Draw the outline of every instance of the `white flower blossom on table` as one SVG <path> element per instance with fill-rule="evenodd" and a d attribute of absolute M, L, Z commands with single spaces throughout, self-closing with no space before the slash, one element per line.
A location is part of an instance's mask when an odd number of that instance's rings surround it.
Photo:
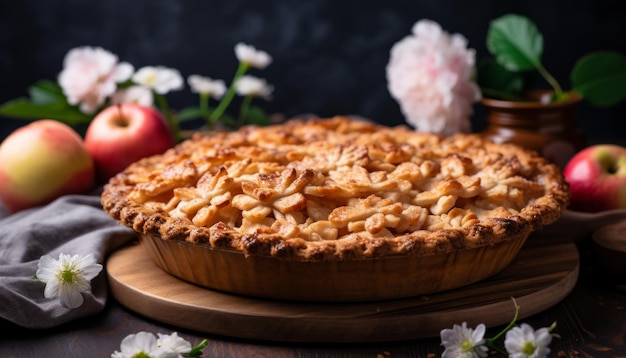
<path fill-rule="evenodd" d="M 137 357 L 152 358 L 177 358 L 180 356 L 178 352 L 171 350 L 166 347 L 159 347 L 157 343 L 157 338 L 152 333 L 144 332 L 137 332 L 139 333 L 129 335 L 122 340 L 120 348 L 120 351 L 115 351 L 111 356 L 111 358 L 133 358 Z"/>
<path fill-rule="evenodd" d="M 83 304 L 84 299 L 82 293 L 90 292 L 91 288 L 90 281 L 98 275 L 103 267 L 95 261 L 93 254 L 89 254 L 85 256 L 60 254 L 58 260 L 46 255 L 40 258 L 36 275 L 37 279 L 45 283 L 44 298 L 54 298 L 59 297 L 61 304 L 65 307 L 73 309 L 78 307 Z"/>
<path fill-rule="evenodd" d="M 475 73 L 475 50 L 467 48 L 467 39 L 459 34 L 449 35 L 435 22 L 428 20 L 420 20 L 414 25 L 411 35 L 404 38 L 392 47 L 386 71 L 389 91 L 392 96 L 399 104 L 406 121 L 420 131 L 448 134 L 471 131 L 469 117 L 473 112 L 472 105 L 481 98 L 480 89 L 473 80 Z"/>
<path fill-rule="evenodd" d="M 504 344 L 510 358 L 546 358 L 551 351 L 549 347 L 552 337 L 548 328 L 542 328 L 536 331 L 528 324 L 523 323 L 519 326 L 513 328 L 506 333 L 505 341 Z"/>
<path fill-rule="evenodd" d="M 246 75 L 241 77 L 236 81 L 235 86 L 236 92 L 241 96 L 253 96 L 257 97 L 270 98 L 273 91 L 273 86 L 269 85 L 264 79 L 259 78 L 250 75 Z"/>
<path fill-rule="evenodd" d="M 467 323 L 463 322 L 461 326 L 455 324 L 452 329 L 443 329 L 440 333 L 442 344 L 445 348 L 441 358 L 473 358 L 486 357 L 488 349 L 485 345 L 485 339 L 483 338 L 486 331 L 486 326 L 483 324 L 479 324 L 475 330 L 467 327 Z"/>
<path fill-rule="evenodd" d="M 183 88 L 184 84 L 182 76 L 178 70 L 162 66 L 147 66 L 139 69 L 132 77 L 133 82 L 153 90 L 157 93 L 163 95 L 175 90 L 179 90 Z"/>
<path fill-rule="evenodd" d="M 197 75 L 190 75 L 187 80 L 192 92 L 206 95 L 211 97 L 215 99 L 219 99 L 223 96 L 226 91 L 226 86 L 224 81 L 220 80 L 214 80 L 208 77 Z"/>
<path fill-rule="evenodd" d="M 121 341 L 120 350 L 111 354 L 111 358 L 135 358 L 139 357 L 146 358 L 178 358 L 186 356 L 202 356 L 201 350 L 206 346 L 207 341 L 205 340 L 195 347 L 192 347 L 191 343 L 181 337 L 175 332 L 170 335 L 162 334 L 158 333 L 158 338 L 152 333 L 142 331 L 135 334 L 130 334 Z"/>
<path fill-rule="evenodd" d="M 152 92 L 149 88 L 142 86 L 138 85 L 134 85 L 129 87 L 120 89 L 115 92 L 111 97 L 111 104 L 133 103 L 144 106 L 152 106 L 154 102 L 154 97 Z"/>
<path fill-rule="evenodd" d="M 181 354 L 191 351 L 192 347 L 191 343 L 184 339 L 178 336 L 177 332 L 173 332 L 171 335 L 167 335 L 159 333 L 158 334 L 157 346 L 160 348 L 164 348 L 171 351 Z"/>
<path fill-rule="evenodd" d="M 110 52 L 99 47 L 90 47 L 86 46 L 72 49 L 66 55 L 63 62 L 63 68 L 58 77 L 58 82 L 69 104 L 78 105 L 81 111 L 88 114 L 94 113 L 117 88 L 117 83 L 125 81 L 132 75 L 134 68 L 127 62 L 118 63 L 118 57 Z"/>
<path fill-rule="evenodd" d="M 242 43 L 238 43 L 235 47 L 235 53 L 237 58 L 240 62 L 248 65 L 255 68 L 262 69 L 266 68 L 272 61 L 272 57 L 266 52 L 261 50 L 257 50 L 254 46 Z"/>

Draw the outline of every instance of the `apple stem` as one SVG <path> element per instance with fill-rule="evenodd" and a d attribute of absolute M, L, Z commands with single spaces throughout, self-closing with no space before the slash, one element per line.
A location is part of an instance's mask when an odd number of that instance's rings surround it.
<path fill-rule="evenodd" d="M 121 127 L 127 127 L 129 124 L 122 111 L 122 105 L 117 103 L 118 115 L 116 119 L 115 124 Z"/>

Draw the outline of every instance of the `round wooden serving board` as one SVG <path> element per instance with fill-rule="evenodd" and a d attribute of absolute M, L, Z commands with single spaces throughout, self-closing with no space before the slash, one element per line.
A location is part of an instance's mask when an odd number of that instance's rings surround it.
<path fill-rule="evenodd" d="M 520 319 L 540 312 L 556 304 L 571 292 L 578 278 L 579 258 L 576 246 L 570 242 L 544 246 L 534 245 L 530 239 L 509 267 L 495 276 L 470 286 L 431 295 L 385 301 L 350 303 L 312 303 L 277 301 L 239 296 L 212 290 L 191 284 L 170 275 L 156 266 L 140 245 L 133 245 L 114 252 L 107 261 L 106 266 L 111 293 L 122 305 L 140 314 L 164 323 L 206 333 L 250 339 L 291 342 L 346 343 L 396 341 L 438 336 L 441 329 L 466 322 L 472 327 L 482 322 L 489 327 L 509 323 L 514 314 L 513 296 L 520 307 Z"/>

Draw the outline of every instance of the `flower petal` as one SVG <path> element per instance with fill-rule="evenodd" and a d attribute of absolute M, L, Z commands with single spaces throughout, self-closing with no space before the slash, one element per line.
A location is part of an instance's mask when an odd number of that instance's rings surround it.
<path fill-rule="evenodd" d="M 156 337 L 151 333 L 142 331 L 135 334 L 131 334 L 124 338 L 121 343 L 121 352 L 126 355 L 131 357 L 140 352 L 149 353 L 157 348 Z"/>
<path fill-rule="evenodd" d="M 132 64 L 125 62 L 123 62 L 118 64 L 115 68 L 113 77 L 114 77 L 115 82 L 119 83 L 127 80 L 131 78 L 132 74 L 133 74 L 134 68 Z"/>
<path fill-rule="evenodd" d="M 175 332 L 170 335 L 158 334 L 159 337 L 156 344 L 160 347 L 168 349 L 178 353 L 186 353 L 191 351 L 192 347 L 191 343 L 184 339 L 178 336 L 177 332 Z"/>
<path fill-rule="evenodd" d="M 190 87 L 192 92 L 204 94 L 212 97 L 218 99 L 222 97 L 226 91 L 226 86 L 223 80 L 214 80 L 208 77 L 204 77 L 199 75 L 190 75 L 188 78 L 188 83 Z"/>
<path fill-rule="evenodd" d="M 259 50 L 252 46 L 242 43 L 238 43 L 235 47 L 235 52 L 236 56 L 239 61 L 248 65 L 259 69 L 263 69 L 267 67 L 272 61 L 272 57 L 267 53 L 263 51 Z"/>
<path fill-rule="evenodd" d="M 473 111 L 472 104 L 481 97 L 479 87 L 472 81 L 475 70 L 475 50 L 466 48 L 467 40 L 459 34 L 451 35 L 441 29 L 437 23 L 430 20 L 420 20 L 413 26 L 413 33 L 396 43 L 391 49 L 389 62 L 386 68 L 388 87 L 389 92 L 399 104 L 407 122 L 420 131 L 448 134 L 471 131 L 469 118 Z"/>
<path fill-rule="evenodd" d="M 161 66 L 156 67 L 147 66 L 140 69 L 132 76 L 132 80 L 136 83 L 149 88 L 160 94 L 165 94 L 173 90 L 179 90 L 183 88 L 184 83 L 179 71 L 174 69 Z"/>
<path fill-rule="evenodd" d="M 63 61 L 64 67 L 58 77 L 58 81 L 67 99 L 69 104 L 76 105 L 85 113 L 92 113 L 96 111 L 115 90 L 118 67 L 127 72 L 129 65 L 118 66 L 117 62 L 118 60 L 117 56 L 99 47 L 79 47 L 69 51 Z"/>
<path fill-rule="evenodd" d="M 236 91 L 238 95 L 245 96 L 257 96 L 266 98 L 270 98 L 271 94 L 273 90 L 273 86 L 270 85 L 263 79 L 248 75 L 245 75 L 238 79 L 235 85 Z"/>
<path fill-rule="evenodd" d="M 81 306 L 84 300 L 82 295 L 78 289 L 72 285 L 64 284 L 59 286 L 59 298 L 62 305 L 67 308 L 73 309 L 77 308 Z"/>
<path fill-rule="evenodd" d="M 117 91 L 112 95 L 111 100 L 111 104 L 132 103 L 138 104 L 144 106 L 153 106 L 154 102 L 154 98 L 153 93 L 149 88 L 139 85 L 135 85 Z"/>

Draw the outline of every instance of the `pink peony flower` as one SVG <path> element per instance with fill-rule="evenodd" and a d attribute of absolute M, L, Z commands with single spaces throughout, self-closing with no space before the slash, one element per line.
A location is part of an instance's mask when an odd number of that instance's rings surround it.
<path fill-rule="evenodd" d="M 475 50 L 467 48 L 467 40 L 460 34 L 449 35 L 435 22 L 428 20 L 419 20 L 412 29 L 413 34 L 404 38 L 392 47 L 390 60 L 386 68 L 388 88 L 393 98 L 398 102 L 407 122 L 418 130 L 449 135 L 458 132 L 470 132 L 469 116 L 473 113 L 472 105 L 481 98 L 480 89 L 473 80 L 475 69 Z"/>
<path fill-rule="evenodd" d="M 106 101 L 107 97 L 114 93 L 118 83 L 129 79 L 133 72 L 133 66 L 127 63 L 118 63 L 118 57 L 110 52 L 98 47 L 79 47 L 71 50 L 66 54 L 63 64 L 64 68 L 59 75 L 58 81 L 70 105 L 79 105 L 80 110 L 89 114 L 94 113 Z"/>

